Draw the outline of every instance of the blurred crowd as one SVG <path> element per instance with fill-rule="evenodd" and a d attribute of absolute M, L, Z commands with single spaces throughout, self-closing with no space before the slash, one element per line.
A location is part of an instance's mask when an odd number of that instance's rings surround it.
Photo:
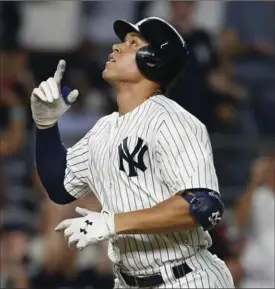
<path fill-rule="evenodd" d="M 114 91 L 100 77 L 107 57 L 117 40 L 112 29 L 113 21 L 120 18 L 135 22 L 147 16 L 159 16 L 173 24 L 186 41 L 190 58 L 186 73 L 168 95 L 206 124 L 212 140 L 216 168 L 227 209 L 224 221 L 216 230 L 212 231 L 213 245 L 210 249 L 227 263 L 238 286 L 242 288 L 274 288 L 274 258 L 275 154 L 275 1 L 89 1 L 0 1 L 0 8 L 0 160 L 1 268 L 1 288 L 73 288 L 108 289 L 113 287 L 112 267 L 107 257 L 107 244 L 103 243 L 78 253 L 68 248 L 62 237 L 54 231 L 54 227 L 64 218 L 75 216 L 74 208 L 77 204 L 98 211 L 101 207 L 93 195 L 87 196 L 71 205 L 59 206 L 50 202 L 41 184 L 35 167 L 34 150 L 34 128 L 30 108 L 30 96 L 33 89 L 42 81 L 53 75 L 59 58 L 68 61 L 64 84 L 79 89 L 81 95 L 78 100 L 58 122 L 64 144 L 69 147 L 80 139 L 100 117 L 110 113 L 117 109 Z"/>

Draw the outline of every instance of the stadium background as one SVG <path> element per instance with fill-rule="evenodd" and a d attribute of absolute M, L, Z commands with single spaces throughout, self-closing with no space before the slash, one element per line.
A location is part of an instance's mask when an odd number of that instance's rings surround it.
<path fill-rule="evenodd" d="M 64 84 L 80 89 L 79 101 L 58 121 L 64 143 L 69 146 L 79 140 L 100 117 L 116 110 L 115 93 L 100 77 L 112 44 L 117 41 L 112 29 L 113 20 L 122 18 L 135 22 L 146 16 L 159 16 L 171 22 L 185 38 L 190 52 L 190 59 L 187 73 L 168 95 L 206 124 L 211 137 L 221 192 L 227 208 L 225 217 L 221 225 L 212 233 L 214 244 L 211 250 L 226 261 L 239 287 L 274 288 L 274 207 L 275 185 L 275 80 L 274 75 L 275 53 L 275 34 L 274 21 L 275 1 L 176 1 L 94 1 L 90 2 L 72 1 L 0 1 L 1 80 L 0 85 L 0 138 L 1 248 L 1 288 L 13 287 L 18 288 L 112 288 L 112 269 L 106 254 L 106 243 L 91 247 L 80 253 L 68 249 L 62 237 L 53 231 L 56 224 L 65 217 L 74 216 L 74 205 L 59 206 L 49 202 L 36 174 L 34 155 L 34 126 L 31 116 L 29 98 L 33 88 L 52 75 L 60 57 L 68 61 Z M 97 210 L 101 209 L 93 196 L 88 196 L 76 203 Z"/>

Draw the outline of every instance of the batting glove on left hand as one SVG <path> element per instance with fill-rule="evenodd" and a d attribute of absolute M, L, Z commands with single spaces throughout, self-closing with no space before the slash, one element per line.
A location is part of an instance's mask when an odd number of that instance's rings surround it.
<path fill-rule="evenodd" d="M 50 77 L 47 81 L 43 81 L 38 87 L 34 89 L 31 95 L 31 107 L 33 119 L 37 125 L 46 126 L 52 125 L 56 123 L 61 116 L 67 111 L 76 100 L 79 94 L 78 90 L 72 90 L 67 87 L 63 87 L 61 90 L 61 83 L 63 75 L 65 71 L 66 66 L 66 62 L 64 60 L 60 60 L 57 67 L 56 71 L 53 77 Z"/>
<path fill-rule="evenodd" d="M 83 249 L 87 246 L 93 244 L 98 243 L 102 241 L 107 240 L 116 235 L 115 229 L 114 218 L 114 214 L 104 210 L 100 213 L 91 211 L 87 209 L 76 207 L 75 211 L 83 217 L 67 219 L 58 224 L 55 230 L 60 231 L 64 230 L 64 236 L 68 243 L 69 247 L 74 247 L 79 250 Z"/>

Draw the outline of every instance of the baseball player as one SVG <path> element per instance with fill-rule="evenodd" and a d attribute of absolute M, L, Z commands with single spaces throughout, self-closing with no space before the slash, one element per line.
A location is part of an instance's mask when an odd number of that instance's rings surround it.
<path fill-rule="evenodd" d="M 188 55 L 184 40 L 170 24 L 156 17 L 150 17 L 139 22 L 135 25 L 123 20 L 114 21 L 114 31 L 122 43 L 114 45 L 103 73 L 103 77 L 116 91 L 119 111 L 101 118 L 85 136 L 71 148 L 67 149 L 62 145 L 57 124 L 58 118 L 68 110 L 78 96 L 79 91 L 61 87 L 61 81 L 65 68 L 65 61 L 61 60 L 53 77 L 41 83 L 39 87 L 34 89 L 31 98 L 32 115 L 37 127 L 36 134 L 36 161 L 40 178 L 52 201 L 59 204 L 67 204 L 89 193 L 94 193 L 102 205 L 102 209 L 100 213 L 77 207 L 76 211 L 81 217 L 64 220 L 56 227 L 56 231 L 63 231 L 69 246 L 81 250 L 93 243 L 109 240 L 108 254 L 114 265 L 115 288 L 234 288 L 231 274 L 224 263 L 206 249 L 211 245 L 211 239 L 207 231 L 216 226 L 222 218 L 224 208 L 220 196 L 209 137 L 205 126 L 196 118 L 176 103 L 163 95 L 184 71 Z"/>

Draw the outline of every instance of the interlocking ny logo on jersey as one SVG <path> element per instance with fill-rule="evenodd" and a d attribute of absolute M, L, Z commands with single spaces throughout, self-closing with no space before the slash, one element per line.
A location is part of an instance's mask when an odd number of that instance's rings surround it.
<path fill-rule="evenodd" d="M 133 177 L 138 175 L 137 173 L 137 169 L 138 169 L 144 172 L 147 168 L 144 163 L 143 157 L 148 148 L 146 144 L 144 146 L 143 143 L 144 141 L 140 138 L 139 137 L 136 145 L 131 153 L 129 152 L 128 143 L 127 145 L 128 137 L 127 137 L 123 140 L 122 144 L 120 144 L 118 148 L 119 152 L 119 159 L 120 163 L 118 168 L 126 173 L 123 162 L 123 160 L 127 161 L 128 163 L 129 170 L 128 177 Z"/>

